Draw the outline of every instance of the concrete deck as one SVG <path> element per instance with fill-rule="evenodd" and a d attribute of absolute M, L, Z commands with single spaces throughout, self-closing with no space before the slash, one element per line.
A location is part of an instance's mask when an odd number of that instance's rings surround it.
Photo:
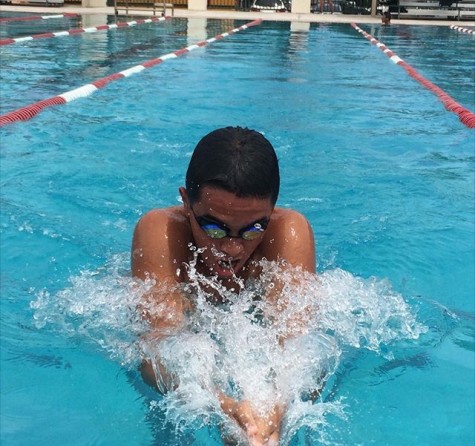
<path fill-rule="evenodd" d="M 268 13 L 250 12 L 227 10 L 217 10 L 193 11 L 183 8 L 175 8 L 174 16 L 180 18 L 197 17 L 223 19 L 254 20 L 258 18 L 269 21 L 288 21 L 312 23 L 347 23 L 372 24 L 381 23 L 381 16 L 374 17 L 367 15 L 321 14 Z M 22 5 L 0 5 L 0 11 L 40 13 L 58 14 L 63 13 L 94 14 L 101 14 L 114 15 L 114 7 L 97 7 L 95 8 L 72 5 L 66 5 L 63 7 L 41 7 Z M 406 25 L 445 26 L 455 25 L 465 27 L 471 27 L 475 26 L 475 21 L 426 20 L 412 19 L 399 19 L 393 18 L 391 22 L 392 25 L 402 24 Z M 140 16 L 152 15 L 152 11 L 137 11 L 135 15 Z M 129 8 L 129 15 L 133 15 L 133 8 Z"/>

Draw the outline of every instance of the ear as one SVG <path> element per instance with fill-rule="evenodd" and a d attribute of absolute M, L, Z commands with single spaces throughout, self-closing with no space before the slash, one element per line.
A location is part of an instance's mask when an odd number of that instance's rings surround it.
<path fill-rule="evenodd" d="M 186 189 L 184 187 L 180 187 L 179 189 L 179 193 L 181 197 L 185 210 L 188 211 L 190 210 L 190 203 Z"/>

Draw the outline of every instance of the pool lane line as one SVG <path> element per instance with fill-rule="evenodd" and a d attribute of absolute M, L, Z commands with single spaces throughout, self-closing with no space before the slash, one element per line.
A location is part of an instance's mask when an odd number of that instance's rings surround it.
<path fill-rule="evenodd" d="M 5 22 L 29 21 L 40 20 L 44 20 L 58 18 L 68 18 L 77 17 L 80 15 L 76 13 L 65 13 L 63 14 L 52 15 L 42 16 L 34 16 L 18 17 L 14 17 L 0 18 L 0 23 Z"/>
<path fill-rule="evenodd" d="M 469 128 L 475 128 L 475 114 L 458 103 L 440 88 L 425 78 L 382 43 L 360 28 L 354 23 L 350 25 L 373 44 L 375 45 L 389 57 L 392 62 L 403 67 L 409 75 L 430 91 L 435 94 L 444 105 L 446 109 L 456 114 L 462 123 Z"/>
<path fill-rule="evenodd" d="M 100 31 L 134 26 L 148 23 L 164 21 L 172 18 L 169 16 L 164 16 L 162 17 L 154 17 L 147 19 L 143 19 L 127 22 L 120 22 L 110 25 L 100 25 L 96 27 L 82 28 L 74 28 L 67 31 L 51 32 L 32 35 L 15 38 L 0 39 L 0 46 L 6 45 L 39 39 L 57 37 L 78 35 L 84 33 L 92 33 Z"/>
<path fill-rule="evenodd" d="M 99 89 L 103 88 L 110 83 L 116 80 L 127 77 L 159 64 L 167 60 L 179 57 L 194 50 L 223 39 L 228 36 L 247 29 L 262 23 L 262 19 L 258 19 L 213 37 L 156 58 L 122 71 L 97 80 L 91 83 L 78 88 L 50 98 L 43 100 L 0 116 L 0 127 L 16 122 L 29 120 L 45 109 L 52 106 L 65 104 L 72 101 L 83 97 L 87 97 Z"/>
<path fill-rule="evenodd" d="M 461 27 L 460 26 L 452 25 L 451 24 L 450 29 L 451 29 L 455 30 L 459 32 L 471 34 L 475 34 L 475 30 L 470 29 Z"/>

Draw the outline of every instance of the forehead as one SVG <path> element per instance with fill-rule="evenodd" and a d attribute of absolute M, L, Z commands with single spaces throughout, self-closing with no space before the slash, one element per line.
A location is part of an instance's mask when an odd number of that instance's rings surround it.
<path fill-rule="evenodd" d="M 252 216 L 256 215 L 259 217 L 268 216 L 272 213 L 273 207 L 271 198 L 239 197 L 234 194 L 223 189 L 207 187 L 201 188 L 199 200 L 195 203 L 194 208 L 198 209 L 202 212 L 215 216 Z"/>

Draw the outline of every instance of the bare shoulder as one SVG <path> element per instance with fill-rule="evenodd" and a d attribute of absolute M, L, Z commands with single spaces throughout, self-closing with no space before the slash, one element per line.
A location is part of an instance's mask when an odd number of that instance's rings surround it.
<path fill-rule="evenodd" d="M 297 225 L 302 225 L 304 226 L 309 225 L 308 221 L 304 215 L 297 211 L 292 209 L 276 207 L 273 213 L 272 218 L 279 221 L 280 223 L 285 222 L 286 224 Z"/>
<path fill-rule="evenodd" d="M 279 208 L 275 208 L 273 215 L 264 239 L 262 248 L 267 258 L 272 260 L 283 259 L 295 266 L 301 266 L 308 271 L 315 272 L 315 244 L 313 231 L 311 226 L 306 217 L 297 211 L 291 209 Z"/>
<path fill-rule="evenodd" d="M 150 221 L 154 221 L 158 219 L 163 221 L 170 219 L 178 221 L 187 219 L 182 207 L 180 205 L 171 207 L 156 209 L 151 210 L 145 214 L 140 218 L 139 223 L 144 222 L 148 223 Z"/>
<path fill-rule="evenodd" d="M 134 275 L 143 278 L 147 275 L 153 275 L 158 277 L 172 273 L 176 267 L 176 262 L 181 262 L 186 258 L 187 252 L 186 248 L 191 239 L 191 234 L 188 221 L 182 207 L 178 206 L 168 208 L 151 210 L 140 218 L 135 228 L 132 244 L 132 271 Z"/>
<path fill-rule="evenodd" d="M 133 242 L 135 244 L 137 243 L 141 245 L 144 241 L 149 242 L 153 240 L 159 242 L 162 238 L 167 239 L 172 232 L 175 235 L 185 230 L 187 226 L 187 219 L 181 207 L 177 206 L 161 209 L 153 209 L 142 216 L 135 227 Z"/>
<path fill-rule="evenodd" d="M 277 236 L 281 240 L 283 240 L 287 243 L 292 240 L 299 243 L 314 243 L 312 227 L 305 216 L 299 212 L 292 209 L 276 208 L 273 213 L 270 227 L 271 231 L 270 231 L 273 236 Z"/>

